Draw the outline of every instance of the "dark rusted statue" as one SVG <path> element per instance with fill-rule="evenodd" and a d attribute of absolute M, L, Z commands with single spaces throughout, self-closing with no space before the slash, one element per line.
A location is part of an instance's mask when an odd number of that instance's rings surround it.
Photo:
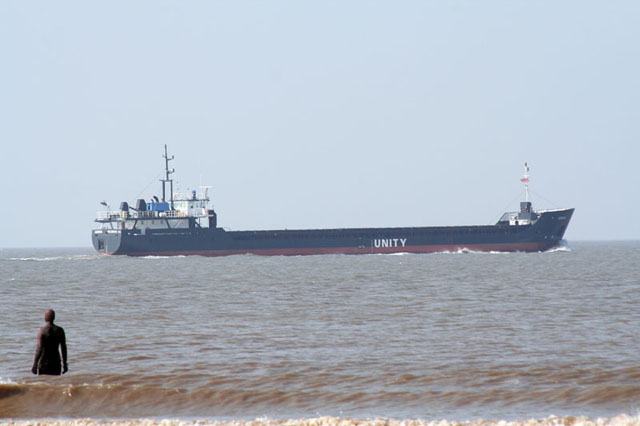
<path fill-rule="evenodd" d="M 59 346 L 62 354 L 62 374 L 68 372 L 66 339 L 64 329 L 54 324 L 55 313 L 51 308 L 45 312 L 45 317 L 46 325 L 40 329 L 38 336 L 38 340 L 36 352 L 32 369 L 32 374 L 45 375 L 61 375 L 61 362 Z"/>

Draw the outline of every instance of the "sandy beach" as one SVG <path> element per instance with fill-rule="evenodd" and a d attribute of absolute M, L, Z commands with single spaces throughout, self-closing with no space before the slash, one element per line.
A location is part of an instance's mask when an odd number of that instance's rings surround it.
<path fill-rule="evenodd" d="M 186 426 L 190 425 L 213 426 L 495 426 L 615 426 L 625 426 L 640 425 L 640 416 L 631 416 L 622 414 L 611 418 L 600 418 L 576 417 L 568 416 L 562 417 L 550 416 L 546 418 L 508 421 L 504 420 L 477 420 L 460 422 L 443 420 L 403 420 L 379 418 L 373 419 L 357 419 L 333 417 L 324 417 L 304 419 L 280 419 L 230 420 L 223 421 L 167 419 L 163 420 L 137 419 L 102 420 L 86 419 L 68 420 L 42 419 L 7 421 L 0 422 L 0 425 L 15 426 L 119 426 L 123 425 L 144 426 Z"/>

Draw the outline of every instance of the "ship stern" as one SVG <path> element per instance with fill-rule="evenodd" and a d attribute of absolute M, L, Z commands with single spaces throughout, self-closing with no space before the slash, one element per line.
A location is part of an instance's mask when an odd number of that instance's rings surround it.
<path fill-rule="evenodd" d="M 117 254 L 121 244 L 122 236 L 121 232 L 117 230 L 98 229 L 100 230 L 92 230 L 92 243 L 95 250 L 101 254 Z"/>

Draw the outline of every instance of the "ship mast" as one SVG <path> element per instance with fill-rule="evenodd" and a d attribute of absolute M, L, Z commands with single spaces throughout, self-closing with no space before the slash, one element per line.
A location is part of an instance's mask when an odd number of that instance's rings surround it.
<path fill-rule="evenodd" d="M 524 172 L 523 176 L 520 180 L 525 184 L 525 201 L 528 202 L 530 201 L 529 192 L 529 168 L 526 162 L 525 161 L 524 168 Z"/>
<path fill-rule="evenodd" d="M 161 179 L 162 185 L 162 202 L 165 203 L 165 185 L 168 181 L 170 184 L 170 210 L 173 210 L 173 180 L 169 178 L 170 174 L 174 173 L 175 169 L 169 169 L 169 161 L 174 159 L 173 154 L 169 159 L 167 152 L 167 146 L 165 143 L 164 148 L 164 153 L 163 157 L 165 160 L 165 179 Z"/>

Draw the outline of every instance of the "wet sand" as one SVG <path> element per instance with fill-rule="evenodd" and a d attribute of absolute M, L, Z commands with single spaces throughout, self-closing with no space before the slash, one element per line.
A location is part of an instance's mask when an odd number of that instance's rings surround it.
<path fill-rule="evenodd" d="M 609 426 L 632 426 L 640 425 L 640 415 L 632 416 L 622 414 L 611 418 L 601 418 L 575 417 L 569 416 L 561 417 L 551 416 L 546 418 L 508 421 L 504 420 L 477 420 L 460 422 L 443 420 L 401 420 L 380 418 L 372 419 L 358 419 L 331 417 L 324 417 L 305 419 L 288 419 L 284 420 L 270 419 L 240 420 L 213 421 L 207 420 L 189 420 L 169 419 L 161 420 L 139 419 L 100 420 L 88 419 L 67 420 L 43 419 L 8 421 L 0 422 L 0 425 L 21 426 L 119 426 L 123 425 L 144 426 L 186 426 L 193 425 L 204 426 L 208 425 L 217 426 Z"/>

